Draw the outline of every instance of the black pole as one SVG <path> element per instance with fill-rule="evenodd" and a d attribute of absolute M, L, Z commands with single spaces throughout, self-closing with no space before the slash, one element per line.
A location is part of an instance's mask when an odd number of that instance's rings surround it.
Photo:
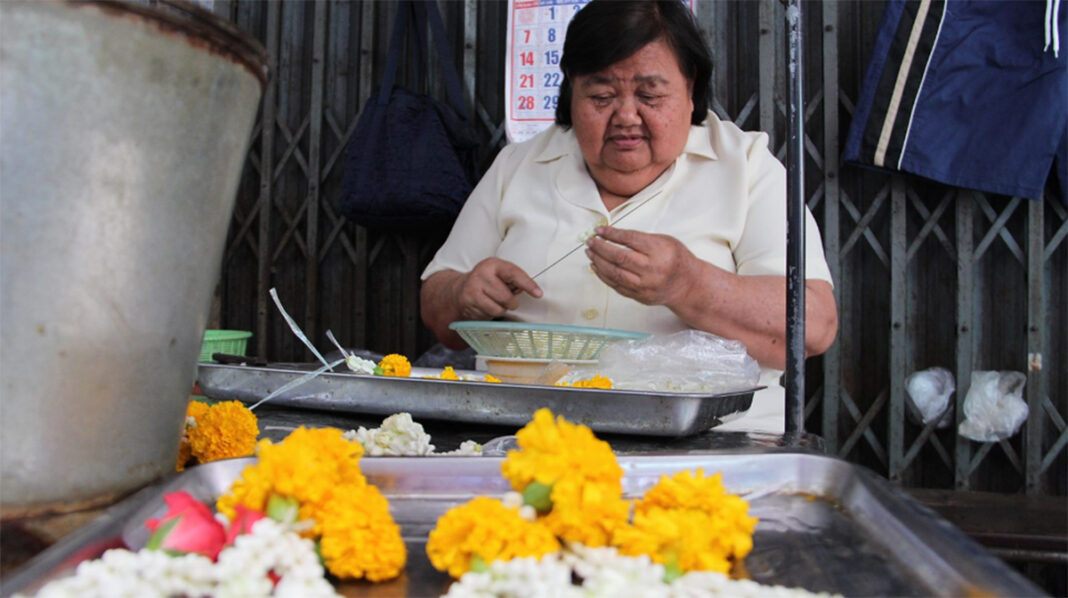
<path fill-rule="evenodd" d="M 788 99 L 787 184 L 787 273 L 785 403 L 785 430 L 788 442 L 798 442 L 804 430 L 805 374 L 804 370 L 805 350 L 805 254 L 804 126 L 803 73 L 801 40 L 802 8 L 800 0 L 787 0 L 785 12 L 787 31 L 788 59 L 787 95 Z"/>

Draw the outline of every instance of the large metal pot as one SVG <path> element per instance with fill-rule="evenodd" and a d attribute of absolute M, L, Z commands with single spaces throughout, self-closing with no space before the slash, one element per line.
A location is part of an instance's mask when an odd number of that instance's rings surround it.
<path fill-rule="evenodd" d="M 2 0 L 0 10 L 0 362 L 0 515 L 11 517 L 52 510 L 69 510 L 109 501 L 172 470 L 214 287 L 218 277 L 227 228 L 257 109 L 266 81 L 266 61 L 261 46 L 222 20 L 192 4 L 167 1 L 156 4 Z"/>

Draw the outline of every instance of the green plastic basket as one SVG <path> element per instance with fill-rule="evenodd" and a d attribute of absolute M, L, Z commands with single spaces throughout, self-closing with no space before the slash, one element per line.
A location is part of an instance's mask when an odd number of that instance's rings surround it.
<path fill-rule="evenodd" d="M 456 332 L 480 355 L 495 357 L 535 359 L 594 360 L 606 346 L 619 341 L 641 339 L 650 336 L 645 333 L 601 328 L 494 321 L 463 321 L 451 323 L 449 327 Z"/>
<path fill-rule="evenodd" d="M 252 335 L 250 331 L 230 330 L 206 330 L 202 344 L 199 362 L 213 362 L 212 355 L 216 353 L 221 353 L 246 356 L 247 342 Z"/>

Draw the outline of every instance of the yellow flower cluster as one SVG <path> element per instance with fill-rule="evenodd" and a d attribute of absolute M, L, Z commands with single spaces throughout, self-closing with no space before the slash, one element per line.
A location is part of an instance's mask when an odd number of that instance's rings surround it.
<path fill-rule="evenodd" d="M 411 365 L 408 359 L 404 355 L 398 354 L 388 354 L 378 364 L 377 373 L 381 372 L 380 375 L 392 377 L 409 377 L 411 372 Z"/>
<path fill-rule="evenodd" d="M 244 405 L 238 401 L 229 401 L 210 405 L 193 399 L 187 406 L 185 427 L 180 442 L 176 466 L 176 471 L 183 471 L 189 463 L 207 463 L 216 460 L 249 456 L 253 454 L 259 433 L 257 417 Z"/>
<path fill-rule="evenodd" d="M 622 498 L 622 472 L 609 445 L 595 437 L 589 428 L 571 423 L 545 409 L 539 409 L 530 423 L 517 433 L 518 450 L 510 451 L 501 467 L 502 474 L 522 496 L 525 503 L 537 509 L 537 520 L 520 525 L 516 515 L 493 498 L 480 497 L 443 515 L 432 532 L 426 550 L 433 566 L 458 578 L 478 561 L 485 563 L 523 556 L 538 556 L 552 551 L 552 543 L 542 539 L 546 532 L 561 542 L 577 542 L 594 547 L 611 545 L 627 555 L 649 555 L 653 561 L 663 564 L 670 577 L 692 570 L 711 570 L 726 573 L 750 552 L 757 519 L 748 515 L 748 505 L 742 498 L 726 493 L 720 474 L 706 477 L 701 469 L 665 476 L 636 503 L 630 520 L 631 501 Z M 527 538 L 519 549 L 520 538 Z"/>
<path fill-rule="evenodd" d="M 549 497 L 552 507 L 545 519 L 546 524 L 564 541 L 577 541 L 593 547 L 606 545 L 615 529 L 626 523 L 630 505 L 622 497 L 622 471 L 609 444 L 596 438 L 588 427 L 571 423 L 543 408 L 535 412 L 533 420 L 516 434 L 520 450 L 509 451 L 500 469 L 515 491 L 524 492 L 533 481 L 552 489 Z"/>
<path fill-rule="evenodd" d="M 748 515 L 748 505 L 744 499 L 727 493 L 722 484 L 721 473 L 706 477 L 699 468 L 695 473 L 686 470 L 670 477 L 665 476 L 636 503 L 633 523 L 617 531 L 613 541 L 623 554 L 632 555 L 648 554 L 656 562 L 675 567 L 681 572 L 696 570 L 711 570 L 726 574 L 735 562 L 740 562 L 752 549 L 752 536 L 758 519 Z"/>
<path fill-rule="evenodd" d="M 458 381 L 461 379 L 452 366 L 446 366 L 439 375 L 434 376 L 434 375 L 423 376 L 424 379 L 438 379 L 443 380 Z"/>
<path fill-rule="evenodd" d="M 562 381 L 555 382 L 555 386 L 568 386 L 578 388 L 586 388 L 609 389 L 613 388 L 613 383 L 611 379 L 600 375 L 595 375 L 587 380 L 579 380 L 569 384 L 569 383 Z"/>
<path fill-rule="evenodd" d="M 375 581 L 394 578 L 403 570 L 407 555 L 400 531 L 389 512 L 387 501 L 375 487 L 368 484 L 358 465 L 364 451 L 358 442 L 346 440 L 339 429 L 300 427 L 278 444 L 263 439 L 257 447 L 258 462 L 245 468 L 240 477 L 217 502 L 218 511 L 233 519 L 238 504 L 263 512 L 271 495 L 277 495 L 295 500 L 299 506 L 299 518 L 315 522 L 309 534 L 320 539 L 323 560 L 331 573 L 341 578 L 364 578 Z"/>
<path fill-rule="evenodd" d="M 545 525 L 523 519 L 516 508 L 508 508 L 499 500 L 482 496 L 474 499 L 445 513 L 429 535 L 426 550 L 432 565 L 439 570 L 446 571 L 455 578 L 459 578 L 471 568 L 475 557 L 487 564 L 495 560 L 507 560 L 523 557 L 538 557 L 559 550 L 561 546 L 552 532 Z"/>

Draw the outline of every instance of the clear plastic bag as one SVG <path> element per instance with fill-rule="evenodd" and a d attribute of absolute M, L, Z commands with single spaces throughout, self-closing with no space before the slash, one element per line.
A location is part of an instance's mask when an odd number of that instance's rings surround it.
<path fill-rule="evenodd" d="M 570 383 L 599 375 L 611 378 L 614 389 L 707 393 L 714 394 L 751 389 L 759 384 L 760 368 L 741 342 L 727 339 L 702 331 L 687 330 L 663 336 L 655 335 L 644 339 L 617 342 L 604 349 L 599 356 L 597 364 L 575 367 L 562 378 L 563 382 Z"/>
<path fill-rule="evenodd" d="M 1024 373 L 1013 371 L 975 371 L 963 405 L 965 419 L 958 428 L 958 433 L 962 436 L 980 442 L 993 442 L 1003 440 L 1014 435 L 1027 418 L 1029 411 L 1028 406 L 1021 397 L 1026 379 Z"/>
<path fill-rule="evenodd" d="M 911 419 L 925 425 L 937 420 L 936 428 L 941 429 L 952 425 L 953 415 L 952 404 L 950 398 L 955 392 L 955 382 L 953 374 L 947 368 L 933 367 L 915 372 L 906 378 L 905 386 L 909 409 L 908 414 Z"/>

